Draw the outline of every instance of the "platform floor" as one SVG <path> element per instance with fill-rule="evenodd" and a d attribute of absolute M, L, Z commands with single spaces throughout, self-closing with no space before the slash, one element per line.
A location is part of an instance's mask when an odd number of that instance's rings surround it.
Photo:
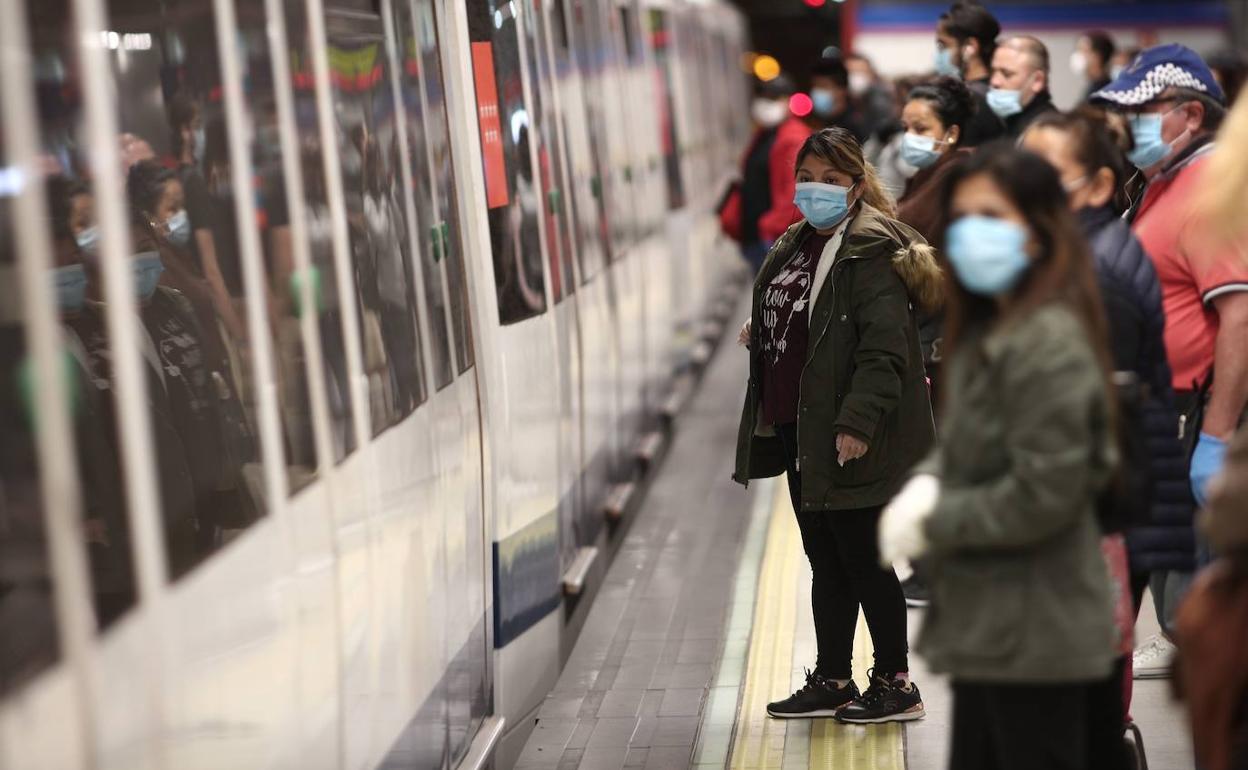
<path fill-rule="evenodd" d="M 725 339 L 679 423 L 672 447 L 606 577 L 561 677 L 540 708 L 534 730 L 517 763 L 517 770 L 669 770 L 730 768 L 944 770 L 951 713 L 947 681 L 928 673 L 920 656 L 911 656 L 912 679 L 923 689 L 927 718 L 907 725 L 845 726 L 830 720 L 771 720 L 765 716 L 765 703 L 786 695 L 804 681 L 804 668 L 814 664 L 814 638 L 809 601 L 810 576 L 787 495 L 775 480 L 752 484 L 748 491 L 730 480 L 736 426 L 746 375 L 744 354 Z M 1144 734 L 1151 770 L 1192 770 L 1190 745 L 1180 707 L 1170 700 L 1168 680 L 1137 681 L 1133 713 Z M 863 687 L 871 657 L 870 640 L 861 619 L 855 645 L 855 677 Z M 1150 607 L 1141 612 L 1140 638 L 1157 630 Z M 912 639 L 921 623 L 922 610 L 909 612 Z"/>

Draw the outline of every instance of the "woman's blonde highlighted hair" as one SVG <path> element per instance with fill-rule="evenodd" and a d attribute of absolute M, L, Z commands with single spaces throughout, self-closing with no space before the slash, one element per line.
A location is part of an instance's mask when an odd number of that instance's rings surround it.
<path fill-rule="evenodd" d="M 795 173 L 805 159 L 813 155 L 853 178 L 856 184 L 861 186 L 861 201 L 891 217 L 896 217 L 896 204 L 893 198 L 884 188 L 875 169 L 865 158 L 859 141 L 847 129 L 833 126 L 814 133 L 804 143 L 798 153 L 794 169 Z"/>

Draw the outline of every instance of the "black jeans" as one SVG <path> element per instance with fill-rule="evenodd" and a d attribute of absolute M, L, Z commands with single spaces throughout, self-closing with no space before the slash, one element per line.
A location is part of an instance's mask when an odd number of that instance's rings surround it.
<path fill-rule="evenodd" d="M 1101 770 L 1088 765 L 1088 684 L 1025 685 L 973 684 L 954 680 L 953 686 L 954 703 L 952 736 L 949 765 L 952 770 Z"/>
<path fill-rule="evenodd" d="M 822 676 L 840 680 L 852 678 L 851 659 L 859 606 L 862 607 L 875 649 L 875 668 L 881 675 L 908 672 L 907 611 L 901 586 L 894 569 L 880 567 L 876 532 L 882 508 L 814 511 L 802 512 L 800 504 L 800 474 L 796 466 L 796 425 L 787 424 L 775 427 L 784 447 L 789 489 L 802 537 L 804 550 L 811 564 L 813 580 L 811 598 L 818 652 L 816 672 Z"/>

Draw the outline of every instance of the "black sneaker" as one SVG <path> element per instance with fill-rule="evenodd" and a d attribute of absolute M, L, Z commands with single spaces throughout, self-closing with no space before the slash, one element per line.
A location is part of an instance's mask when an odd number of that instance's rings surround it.
<path fill-rule="evenodd" d="M 920 580 L 916 575 L 913 575 L 902 583 L 903 592 L 907 606 L 911 608 L 924 608 L 930 605 L 930 593 L 927 585 Z"/>
<path fill-rule="evenodd" d="M 839 721 L 852 724 L 874 724 L 898 721 L 911 721 L 923 718 L 925 712 L 918 687 L 912 683 L 895 679 L 891 675 L 875 676 L 873 671 L 870 676 L 871 684 L 864 694 L 842 709 L 836 716 Z"/>
<path fill-rule="evenodd" d="M 834 717 L 843 708 L 859 696 L 859 691 L 852 679 L 845 687 L 838 687 L 835 681 L 828 679 L 808 670 L 806 685 L 786 699 L 771 703 L 767 707 L 767 713 L 774 718 L 799 718 Z"/>

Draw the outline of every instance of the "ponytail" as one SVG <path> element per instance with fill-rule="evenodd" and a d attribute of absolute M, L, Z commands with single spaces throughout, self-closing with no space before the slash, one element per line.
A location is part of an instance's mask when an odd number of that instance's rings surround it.
<path fill-rule="evenodd" d="M 860 200 L 884 213 L 891 218 L 896 216 L 896 205 L 894 199 L 885 189 L 874 167 L 865 160 L 861 146 L 856 138 L 845 128 L 834 127 L 821 130 L 809 136 L 798 152 L 794 173 L 808 156 L 813 155 L 852 177 L 861 188 Z"/>

